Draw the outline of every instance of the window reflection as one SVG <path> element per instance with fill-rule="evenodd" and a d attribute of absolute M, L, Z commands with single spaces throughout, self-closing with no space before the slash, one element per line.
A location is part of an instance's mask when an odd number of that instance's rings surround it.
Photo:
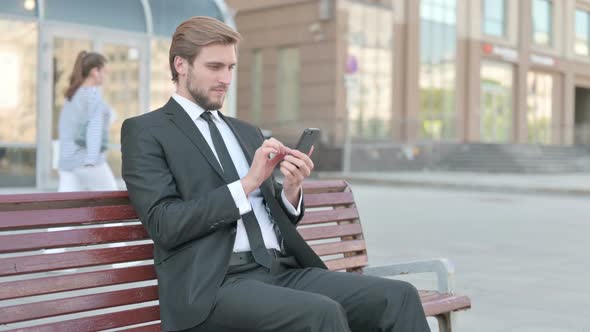
<path fill-rule="evenodd" d="M 110 147 L 107 153 L 107 159 L 116 177 L 121 177 L 121 155 L 119 146 L 120 140 L 120 134 L 122 122 L 127 118 L 138 115 L 143 112 L 139 107 L 139 84 L 140 54 L 137 48 L 130 46 L 117 44 L 105 43 L 102 53 L 107 57 L 108 73 L 105 78 L 103 86 L 103 94 L 105 101 L 113 108 L 113 122 L 110 127 L 109 132 L 109 137 Z"/>
<path fill-rule="evenodd" d="M 576 54 L 583 55 L 590 55 L 589 51 L 590 35 L 590 12 L 581 9 L 577 9 L 575 15 L 575 39 L 574 50 Z"/>
<path fill-rule="evenodd" d="M 169 50 L 171 42 L 169 39 L 163 39 L 160 38 L 151 40 L 151 55 L 150 66 L 151 70 L 150 85 L 150 104 L 149 111 L 160 108 L 165 104 L 175 91 L 175 87 L 173 82 L 169 64 Z"/>
<path fill-rule="evenodd" d="M 35 146 L 37 133 L 36 126 L 37 118 L 36 114 L 37 52 L 38 28 L 36 23 L 22 22 L 11 20 L 0 20 L 0 73 L 0 187 L 25 186 L 35 186 L 36 150 Z"/>
<path fill-rule="evenodd" d="M 370 5 L 355 1 L 348 3 L 349 25 L 349 47 L 348 56 L 356 59 L 358 71 L 355 73 L 354 84 L 348 92 L 353 96 L 354 102 L 350 104 L 349 116 L 351 135 L 358 138 L 365 139 L 383 138 L 391 135 L 392 103 L 392 84 L 393 70 L 392 65 L 393 13 L 390 2 L 385 6 Z"/>
<path fill-rule="evenodd" d="M 300 59 L 299 50 L 296 48 L 280 48 L 278 56 L 278 93 L 277 97 L 278 105 L 278 118 L 281 125 L 289 125 L 298 118 L 300 95 Z"/>
<path fill-rule="evenodd" d="M 546 46 L 552 46 L 552 26 L 553 20 L 552 16 L 553 6 L 552 1 L 548 0 L 533 0 L 532 5 L 533 39 L 534 43 L 539 45 Z"/>
<path fill-rule="evenodd" d="M 446 139 L 451 139 L 455 137 L 455 71 L 456 49 L 456 0 L 422 0 L 420 9 L 421 25 L 420 29 L 421 33 L 420 46 L 421 53 L 420 80 L 420 111 L 418 120 L 420 124 L 420 138 L 435 140 Z"/>
<path fill-rule="evenodd" d="M 33 18 L 38 16 L 38 5 L 37 0 L 2 0 L 0 3 L 0 13 L 7 15 L 13 15 L 21 17 L 29 17 Z"/>
<path fill-rule="evenodd" d="M 511 141 L 512 121 L 513 113 L 512 109 L 513 87 L 513 69 L 511 65 L 497 62 L 487 61 L 483 61 L 481 68 L 481 90 L 480 135 L 481 140 L 487 142 L 509 143 Z"/>
<path fill-rule="evenodd" d="M 500 37 L 505 36 L 506 26 L 505 18 L 506 16 L 506 11 L 505 7 L 506 3 L 506 0 L 484 0 L 483 11 L 483 30 L 485 34 Z"/>
<path fill-rule="evenodd" d="M 536 72 L 529 72 L 527 76 L 527 119 L 528 139 L 529 143 L 534 143 L 547 144 L 551 143 L 551 132 L 553 92 L 553 78 L 551 74 Z"/>
<path fill-rule="evenodd" d="M 252 87 L 251 118 L 253 123 L 259 126 L 261 125 L 262 115 L 262 103 L 263 93 L 262 89 L 263 83 L 263 64 L 262 49 L 257 49 L 253 51 L 252 68 Z"/>

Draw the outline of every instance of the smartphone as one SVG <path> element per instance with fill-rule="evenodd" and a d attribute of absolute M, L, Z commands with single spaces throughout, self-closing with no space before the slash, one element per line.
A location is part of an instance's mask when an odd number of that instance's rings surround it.
<path fill-rule="evenodd" d="M 319 136 L 320 132 L 320 129 L 316 128 L 306 128 L 303 132 L 295 148 L 296 149 L 308 155 L 310 151 L 315 142 Z"/>

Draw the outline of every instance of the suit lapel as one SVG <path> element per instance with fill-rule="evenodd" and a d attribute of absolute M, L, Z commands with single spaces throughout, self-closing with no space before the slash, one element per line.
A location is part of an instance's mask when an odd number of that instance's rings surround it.
<path fill-rule="evenodd" d="M 293 255 L 302 267 L 315 267 L 327 269 L 326 265 L 323 262 L 315 253 L 311 247 L 307 243 L 296 229 L 296 227 L 292 224 L 284 211 L 280 206 L 277 200 L 272 195 L 269 189 L 261 187 L 264 196 L 267 201 L 273 218 L 279 229 L 285 244 L 286 255 Z"/>
<path fill-rule="evenodd" d="M 165 112 L 170 115 L 170 119 L 189 139 L 198 149 L 200 151 L 211 166 L 219 175 L 223 179 L 228 182 L 220 165 L 204 137 L 202 135 L 200 131 L 196 126 L 194 122 L 176 101 L 171 97 L 168 102 L 164 107 Z"/>

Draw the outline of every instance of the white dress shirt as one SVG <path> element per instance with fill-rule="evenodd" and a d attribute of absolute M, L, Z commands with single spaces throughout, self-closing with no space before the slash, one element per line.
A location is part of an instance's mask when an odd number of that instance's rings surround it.
<path fill-rule="evenodd" d="M 265 244 L 267 248 L 280 250 L 280 246 L 269 215 L 266 209 L 263 196 L 261 190 L 258 188 L 246 196 L 240 180 L 227 184 L 230 192 L 241 215 L 253 211 L 260 226 Z M 222 120 L 217 111 L 211 111 L 212 119 L 219 130 L 240 178 L 245 177 L 250 167 L 237 139 L 228 125 Z M 215 149 L 213 143 L 207 122 L 199 116 L 205 111 L 200 106 L 176 93 L 172 96 L 188 114 L 206 140 L 213 153 L 219 162 L 219 158 Z M 238 219 L 237 226 L 236 238 L 233 251 L 237 252 L 250 251 L 251 249 L 242 219 Z M 302 194 L 300 197 L 297 209 L 295 209 L 286 197 L 283 190 L 281 196 L 284 204 L 292 215 L 299 215 L 300 211 Z"/>

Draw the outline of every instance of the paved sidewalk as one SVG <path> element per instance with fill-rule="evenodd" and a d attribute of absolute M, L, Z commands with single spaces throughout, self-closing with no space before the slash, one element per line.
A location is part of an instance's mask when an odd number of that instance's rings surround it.
<path fill-rule="evenodd" d="M 394 186 L 404 186 L 483 191 L 495 192 L 553 194 L 562 195 L 590 195 L 590 174 L 582 173 L 554 174 L 501 174 L 485 173 L 419 171 L 415 172 L 357 172 L 353 173 L 331 172 L 319 172 L 315 175 L 320 179 L 328 179 L 343 178 L 351 181 L 364 183 L 387 184 Z"/>

